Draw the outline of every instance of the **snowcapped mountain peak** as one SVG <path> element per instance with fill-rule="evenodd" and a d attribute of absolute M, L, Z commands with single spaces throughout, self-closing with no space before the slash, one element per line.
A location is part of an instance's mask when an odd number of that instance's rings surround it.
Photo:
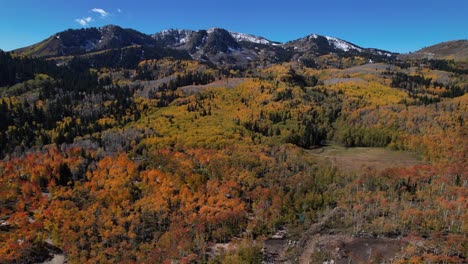
<path fill-rule="evenodd" d="M 327 36 L 324 37 L 328 40 L 328 41 L 330 45 L 332 45 L 336 48 L 345 51 L 356 50 L 360 52 L 362 51 L 362 49 L 350 43 L 333 37 Z"/>
<path fill-rule="evenodd" d="M 317 39 L 319 36 L 317 34 L 313 34 L 309 36 L 308 37 L 309 40 L 313 39 Z"/>
<path fill-rule="evenodd" d="M 212 27 L 214 28 L 211 28 L 207 30 L 206 30 L 208 34 L 212 34 L 214 32 L 219 30 L 223 30 L 223 29 L 216 27 Z"/>
<path fill-rule="evenodd" d="M 237 41 L 245 41 L 260 44 L 264 44 L 266 45 L 274 43 L 264 38 L 249 34 L 241 33 L 229 31 L 229 32 L 233 38 Z"/>

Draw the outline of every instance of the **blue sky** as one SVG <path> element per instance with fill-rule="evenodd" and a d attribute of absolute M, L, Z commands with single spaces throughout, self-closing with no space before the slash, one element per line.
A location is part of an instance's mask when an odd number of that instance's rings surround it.
<path fill-rule="evenodd" d="M 409 52 L 444 41 L 458 39 L 468 39 L 468 0 L 462 0 L 345 0 L 290 0 L 286 1 L 264 0 L 235 0 L 231 1 L 213 0 L 155 0 L 151 1 L 95 0 L 0 0 L 0 49 L 9 50 L 33 44 L 42 40 L 55 33 L 71 28 L 91 27 L 112 24 L 135 29 L 145 33 L 153 33 L 170 28 L 204 29 L 220 27 L 235 31 L 263 36 L 274 41 L 286 41 L 300 38 L 313 33 L 337 37 L 364 47 L 371 47 L 400 52 Z"/>

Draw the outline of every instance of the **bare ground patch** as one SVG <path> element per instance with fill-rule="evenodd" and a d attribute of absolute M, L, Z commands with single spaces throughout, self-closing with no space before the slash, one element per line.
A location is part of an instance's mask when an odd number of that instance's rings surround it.
<path fill-rule="evenodd" d="M 306 231 L 301 239 L 297 244 L 297 255 L 298 263 L 302 264 L 325 263 L 341 264 L 354 263 L 383 263 L 393 260 L 401 250 L 405 243 L 400 239 L 367 236 L 363 235 L 359 236 L 353 236 L 327 229 L 327 224 L 335 219 L 341 218 L 343 211 L 338 207 L 325 214 L 321 221 L 313 225 Z"/>
<path fill-rule="evenodd" d="M 344 235 L 316 235 L 307 246 L 311 249 L 304 252 L 301 256 L 299 263 L 303 264 L 310 263 L 332 263 L 336 264 L 359 263 L 380 263 L 392 261 L 405 244 L 403 241 L 397 239 L 366 237 L 352 237 Z"/>

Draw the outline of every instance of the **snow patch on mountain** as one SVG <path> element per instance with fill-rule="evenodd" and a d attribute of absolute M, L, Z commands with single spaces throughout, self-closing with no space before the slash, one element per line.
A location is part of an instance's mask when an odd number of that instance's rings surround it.
<path fill-rule="evenodd" d="M 179 38 L 178 42 L 181 44 L 184 44 L 188 42 L 189 40 L 189 36 L 186 36 Z"/>
<path fill-rule="evenodd" d="M 214 27 L 212 28 L 211 28 L 205 31 L 209 34 L 211 34 L 216 30 L 221 28 Z"/>
<path fill-rule="evenodd" d="M 379 55 L 384 55 L 388 57 L 391 57 L 393 55 L 387 52 L 377 51 L 375 52 L 373 52 Z"/>
<path fill-rule="evenodd" d="M 171 36 L 175 37 L 178 44 L 184 44 L 188 42 L 189 42 L 190 38 L 195 31 L 191 30 L 179 29 L 167 29 L 160 31 L 160 32 L 153 35 L 153 38 L 157 39 L 161 39 L 167 36 Z"/>
<path fill-rule="evenodd" d="M 325 36 L 326 39 L 328 40 L 329 44 L 333 45 L 336 48 L 348 52 L 346 51 L 352 50 L 356 50 L 360 52 L 362 52 L 362 49 L 351 44 L 345 41 L 335 38 L 329 36 Z"/>
<path fill-rule="evenodd" d="M 319 38 L 318 37 L 318 35 L 317 34 L 313 34 L 309 36 L 308 35 L 308 40 L 315 39 Z"/>
<path fill-rule="evenodd" d="M 245 41 L 258 44 L 263 44 L 265 45 L 272 44 L 272 42 L 264 38 L 249 34 L 241 33 L 229 31 L 229 32 L 233 38 L 237 41 Z"/>

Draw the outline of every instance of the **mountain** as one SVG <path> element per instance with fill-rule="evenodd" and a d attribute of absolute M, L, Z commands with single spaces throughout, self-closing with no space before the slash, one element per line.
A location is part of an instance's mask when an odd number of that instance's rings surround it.
<path fill-rule="evenodd" d="M 168 29 L 170 30 L 164 30 L 152 35 L 154 39 L 164 45 L 168 45 L 176 47 L 189 42 L 190 38 L 195 35 L 198 31 L 190 30 Z M 256 36 L 254 35 L 229 31 L 219 28 L 213 28 L 205 31 L 209 34 L 218 33 L 222 32 L 224 34 L 228 33 L 235 41 L 240 42 L 246 42 L 260 44 L 268 45 L 273 44 L 281 44 L 278 42 L 274 42 L 262 37 Z M 199 32 L 203 32 L 205 30 L 199 31 Z"/>
<path fill-rule="evenodd" d="M 64 31 L 56 34 L 41 42 L 28 47 L 22 48 L 13 52 L 34 57 L 57 57 L 88 54 L 104 50 L 120 49 L 137 46 L 166 48 L 188 53 L 192 59 L 222 65 L 231 65 L 246 66 L 253 62 L 267 64 L 296 60 L 315 60 L 322 55 L 333 54 L 346 57 L 358 55 L 367 59 L 384 60 L 395 58 L 396 53 L 375 49 L 367 49 L 337 38 L 313 34 L 307 37 L 285 43 L 275 42 L 262 37 L 249 34 L 235 32 L 220 28 L 213 28 L 206 30 L 182 30 L 174 29 L 166 30 L 150 35 L 145 34 L 132 29 L 126 29 L 113 25 L 109 25 L 104 27 Z M 151 59 L 152 57 L 142 55 L 142 59 Z"/>
<path fill-rule="evenodd" d="M 28 47 L 22 48 L 15 51 L 17 53 L 38 57 L 53 57 L 60 56 L 75 55 L 98 51 L 100 50 L 120 48 L 137 45 L 148 46 L 156 45 L 154 39 L 147 35 L 132 29 L 124 29 L 118 26 L 109 25 L 99 28 L 95 28 L 72 30 L 71 29 L 56 34 L 41 42 Z"/>
<path fill-rule="evenodd" d="M 311 56 L 314 57 L 329 54 L 337 54 L 346 56 L 353 55 L 358 55 L 370 59 L 376 60 L 390 58 L 394 58 L 398 54 L 382 50 L 371 48 L 363 48 L 347 41 L 328 36 L 324 36 L 313 34 L 303 38 L 288 42 L 282 46 L 295 52 L 295 59 L 303 60 Z"/>
<path fill-rule="evenodd" d="M 175 49 L 187 51 L 191 55 L 193 59 L 220 64 L 227 64 L 246 65 L 250 62 L 260 60 L 266 48 L 269 51 L 277 49 L 281 53 L 284 49 L 275 47 L 276 43 L 268 40 L 262 37 L 241 33 L 234 32 L 219 28 L 211 28 L 213 29 L 195 31 L 189 30 L 165 30 L 155 34 L 152 36 L 160 45 L 164 45 Z M 274 57 L 268 57 L 267 60 L 271 61 Z M 277 51 L 272 53 L 276 55 Z"/>
<path fill-rule="evenodd" d="M 285 43 L 275 42 L 262 37 L 248 34 L 229 31 L 219 28 L 211 28 L 213 29 L 196 31 L 190 30 L 165 30 L 151 36 L 162 45 L 167 45 L 173 48 L 178 49 L 185 50 L 191 54 L 194 59 L 210 61 L 221 65 L 227 61 L 237 64 L 245 64 L 251 61 L 266 61 L 271 63 L 299 59 L 310 56 L 315 57 L 328 54 L 353 55 L 361 55 L 367 58 L 379 59 L 393 58 L 397 54 L 386 51 L 375 49 L 366 49 L 346 41 L 332 37 L 313 34 L 307 37 Z"/>
<path fill-rule="evenodd" d="M 402 55 L 401 58 L 412 59 L 447 59 L 462 62 L 468 62 L 468 40 L 459 40 L 444 42 L 424 48 L 413 53 L 407 54 Z"/>

